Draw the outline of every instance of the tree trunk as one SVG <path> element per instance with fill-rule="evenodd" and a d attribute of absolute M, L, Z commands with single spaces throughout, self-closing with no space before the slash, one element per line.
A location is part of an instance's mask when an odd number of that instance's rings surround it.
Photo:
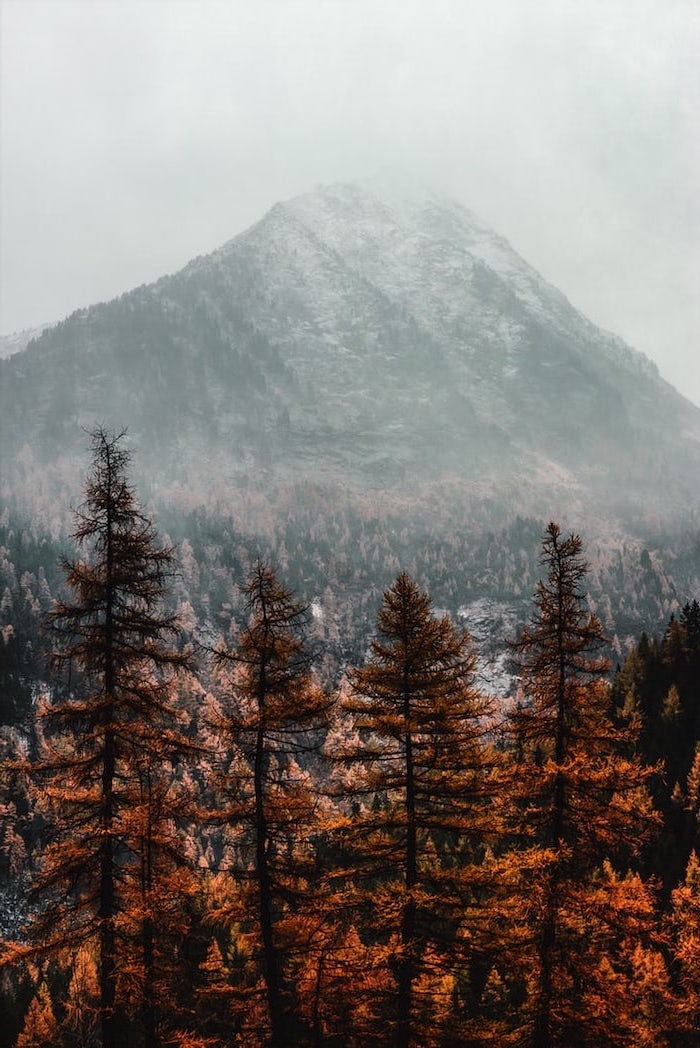
<path fill-rule="evenodd" d="M 256 870 L 259 888 L 259 915 L 263 952 L 263 974 L 266 987 L 271 1030 L 271 1048 L 286 1048 L 284 1013 L 282 1001 L 282 983 L 278 952 L 274 940 L 273 896 L 268 857 L 268 830 L 264 804 L 265 788 L 265 762 L 266 758 L 264 713 L 265 671 L 263 665 L 259 683 L 260 718 L 257 732 L 254 771 L 256 850 Z"/>
<path fill-rule="evenodd" d="M 417 875 L 417 845 L 414 770 L 410 710 L 410 691 L 406 680 L 403 689 L 404 721 L 406 726 L 405 747 L 406 767 L 406 791 L 405 796 L 407 825 L 406 830 L 406 844 L 405 887 L 408 897 L 403 909 L 401 929 L 402 954 L 398 970 L 398 1009 L 397 1048 L 409 1048 L 411 1037 L 412 992 L 415 973 L 415 928 L 416 908 L 412 893 L 415 887 Z"/>
<path fill-rule="evenodd" d="M 557 926 L 555 896 L 557 885 L 554 877 L 548 886 L 547 905 L 539 943 L 540 981 L 534 1020 L 532 1048 L 551 1048 L 551 1014 L 553 995 L 553 973 Z"/>
<path fill-rule="evenodd" d="M 115 1017 L 114 1013 L 116 994 L 116 940 L 114 924 L 115 907 L 114 863 L 112 830 L 113 810 L 113 786 L 115 763 L 113 732 L 107 730 L 105 738 L 104 760 L 102 778 L 103 800 L 103 813 L 102 828 L 104 836 L 101 847 L 100 870 L 100 1007 L 102 1034 L 102 1048 L 116 1048 Z"/>
<path fill-rule="evenodd" d="M 146 806 L 146 823 L 142 851 L 142 895 L 146 913 L 142 925 L 142 955 L 144 974 L 144 984 L 142 994 L 142 1019 L 144 1043 L 149 1048 L 159 1048 L 160 1042 L 157 1030 L 157 1020 L 155 976 L 155 930 L 152 916 L 153 868 L 153 797 L 150 768 L 147 768 L 145 775 L 145 791 L 142 780 L 142 800 L 145 792 Z"/>

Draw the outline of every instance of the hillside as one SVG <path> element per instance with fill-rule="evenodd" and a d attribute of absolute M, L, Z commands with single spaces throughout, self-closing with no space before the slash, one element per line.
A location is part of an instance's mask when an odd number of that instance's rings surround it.
<path fill-rule="evenodd" d="M 278 484 L 303 478 L 364 488 L 407 488 L 420 499 L 423 482 L 443 477 L 458 488 L 470 485 L 531 511 L 544 505 L 636 516 L 652 508 L 670 517 L 698 502 L 700 467 L 700 412 L 663 380 L 647 359 L 589 322 L 500 237 L 459 204 L 428 191 L 398 192 L 369 183 L 330 186 L 273 207 L 256 225 L 174 275 L 76 313 L 0 364 L 2 470 L 13 490 L 30 492 L 33 469 L 65 478 L 65 465 L 84 445 L 82 428 L 98 421 L 129 432 L 148 488 L 185 480 L 205 494 L 212 485 L 256 478 Z"/>
<path fill-rule="evenodd" d="M 173 275 L 72 315 L 0 363 L 0 436 L 3 584 L 8 593 L 0 625 L 13 626 L 13 701 L 24 709 L 36 673 L 37 621 L 26 612 L 47 607 L 58 584 L 57 559 L 72 528 L 70 506 L 79 503 L 86 462 L 87 430 L 97 422 L 128 433 L 135 479 L 143 501 L 184 561 L 176 595 L 200 630 L 215 631 L 238 610 L 237 588 L 258 555 L 269 556 L 314 612 L 314 630 L 332 677 L 348 660 L 360 660 L 382 591 L 402 568 L 408 570 L 445 610 L 475 631 L 493 684 L 504 690 L 503 649 L 524 617 L 537 578 L 539 535 L 550 518 L 582 534 L 591 564 L 590 598 L 620 654 L 645 629 L 657 632 L 699 589 L 700 412 L 664 381 L 647 359 L 589 322 L 502 239 L 462 206 L 427 191 L 396 192 L 375 183 L 330 186 L 273 207 L 256 225 Z"/>

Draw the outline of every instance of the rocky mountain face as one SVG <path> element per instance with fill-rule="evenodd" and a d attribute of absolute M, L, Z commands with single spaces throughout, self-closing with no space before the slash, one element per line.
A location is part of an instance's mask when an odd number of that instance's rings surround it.
<path fill-rule="evenodd" d="M 325 482 L 417 490 L 443 477 L 452 484 L 519 491 L 527 505 L 604 506 L 627 515 L 655 510 L 672 515 L 699 502 L 700 412 L 665 382 L 646 358 L 592 324 L 494 232 L 461 206 L 428 191 L 394 192 L 372 183 L 332 185 L 273 207 L 255 226 L 175 274 L 69 316 L 0 364 L 0 452 L 5 483 L 17 491 L 30 469 L 61 470 L 60 462 L 79 453 L 84 462 L 85 428 L 97 422 L 128 431 L 144 476 L 158 482 L 263 479 L 283 482 L 308 477 Z"/>

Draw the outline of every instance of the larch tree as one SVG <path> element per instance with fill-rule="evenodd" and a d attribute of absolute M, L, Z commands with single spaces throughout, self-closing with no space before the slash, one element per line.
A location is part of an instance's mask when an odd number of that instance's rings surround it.
<path fill-rule="evenodd" d="M 68 955 L 91 943 L 98 957 L 98 1008 L 102 1048 L 113 1048 L 122 1042 L 132 1014 L 141 1009 L 143 1041 L 157 1046 L 154 990 L 154 922 L 152 900 L 153 881 L 144 882 L 144 868 L 154 869 L 154 852 L 159 844 L 173 856 L 177 850 L 176 811 L 170 809 L 168 841 L 162 839 L 165 818 L 162 806 L 149 808 L 150 839 L 144 838 L 144 774 L 149 768 L 161 796 L 170 767 L 189 746 L 180 731 L 174 697 L 174 681 L 190 660 L 176 645 L 177 620 L 162 608 L 168 576 L 173 570 L 173 550 L 158 544 L 155 528 L 140 510 L 128 476 L 130 458 L 122 437 L 98 428 L 92 435 L 93 466 L 86 482 L 85 501 L 76 514 L 75 541 L 87 556 L 64 562 L 70 598 L 56 602 L 48 623 L 56 644 L 51 658 L 57 672 L 67 671 L 67 681 L 40 707 L 45 749 L 31 769 L 52 831 L 33 890 L 43 906 L 30 931 L 34 949 L 40 954 Z M 152 831 L 156 822 L 162 835 L 158 842 Z M 131 984 L 134 971 L 139 971 L 136 988 Z"/>
<path fill-rule="evenodd" d="M 672 893 L 672 910 L 669 918 L 672 936 L 676 982 L 679 992 L 673 1015 L 674 1045 L 687 1046 L 700 1043 L 700 863 L 694 851 L 689 861 L 685 879 Z"/>
<path fill-rule="evenodd" d="M 48 989 L 45 983 L 40 984 L 27 1012 L 23 1028 L 15 1043 L 17 1048 L 43 1048 L 47 1045 L 55 1044 L 60 1035 L 59 1025 L 54 1014 Z"/>
<path fill-rule="evenodd" d="M 622 968 L 632 946 L 654 925 L 649 890 L 638 877 L 619 878 L 614 865 L 625 867 L 645 842 L 655 821 L 646 787 L 652 772 L 635 757 L 634 746 L 639 726 L 634 720 L 619 727 L 611 717 L 607 659 L 601 654 L 605 641 L 600 621 L 588 611 L 583 586 L 587 570 L 579 535 L 562 536 L 558 524 L 550 523 L 543 538 L 541 560 L 547 573 L 537 586 L 532 617 L 516 645 L 522 700 L 509 718 L 513 739 L 513 828 L 520 845 L 504 858 L 504 869 L 520 894 L 512 917 L 528 931 L 518 944 L 527 951 L 523 970 L 528 994 L 519 1023 L 519 1042 L 535 1048 L 598 1044 L 603 973 Z M 619 1030 L 609 1024 L 607 1044 L 634 1044 L 632 1031 L 623 1029 L 623 1011 L 618 1012 Z"/>
<path fill-rule="evenodd" d="M 467 633 L 456 630 L 447 616 L 434 617 L 430 597 L 404 572 L 385 593 L 368 664 L 351 675 L 351 690 L 342 704 L 353 725 L 347 739 L 336 747 L 335 759 L 347 769 L 341 791 L 348 813 L 336 820 L 335 837 L 348 865 L 331 875 L 337 882 L 337 913 L 346 905 L 357 912 L 360 934 L 383 956 L 394 983 L 394 1007 L 369 1002 L 365 1044 L 370 1037 L 405 1048 L 410 1045 L 437 1043 L 442 1022 L 453 1032 L 463 1019 L 448 1007 L 458 995 L 452 973 L 468 968 L 483 941 L 481 903 L 484 851 L 496 834 L 490 802 L 496 784 L 492 773 L 495 759 L 486 742 L 492 707 L 476 685 L 476 658 Z"/>
<path fill-rule="evenodd" d="M 304 1043 L 303 1023 L 295 989 L 296 979 L 304 965 L 313 856 L 311 836 L 317 820 L 318 796 L 306 764 L 319 752 L 329 701 L 314 677 L 304 635 L 306 609 L 278 579 L 273 568 L 259 560 L 244 590 L 249 621 L 233 651 L 221 644 L 214 652 L 215 662 L 224 675 L 228 692 L 219 727 L 228 762 L 215 783 L 221 803 L 215 815 L 233 835 L 235 860 L 225 874 L 231 889 L 229 905 L 222 908 L 233 935 L 239 934 L 244 954 L 254 944 L 253 987 L 239 987 L 236 1021 L 241 1044 L 268 1043 L 277 1048 Z M 255 972 L 259 972 L 265 1007 L 261 1015 L 255 1008 Z"/>

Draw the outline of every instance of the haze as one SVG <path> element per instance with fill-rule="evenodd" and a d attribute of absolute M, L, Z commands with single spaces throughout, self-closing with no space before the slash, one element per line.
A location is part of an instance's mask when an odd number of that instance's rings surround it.
<path fill-rule="evenodd" d="M 0 0 L 1 30 L 0 217 L 1 221 L 0 330 L 7 332 L 59 319 L 73 310 L 173 271 L 253 223 L 272 203 L 323 183 L 391 169 L 410 173 L 450 193 L 496 228 L 583 312 L 649 355 L 680 391 L 700 405 L 699 209 L 700 135 L 698 131 L 700 8 L 696 0 L 611 0 L 583 5 L 568 0 L 420 2 L 226 2 L 179 0 Z"/>

